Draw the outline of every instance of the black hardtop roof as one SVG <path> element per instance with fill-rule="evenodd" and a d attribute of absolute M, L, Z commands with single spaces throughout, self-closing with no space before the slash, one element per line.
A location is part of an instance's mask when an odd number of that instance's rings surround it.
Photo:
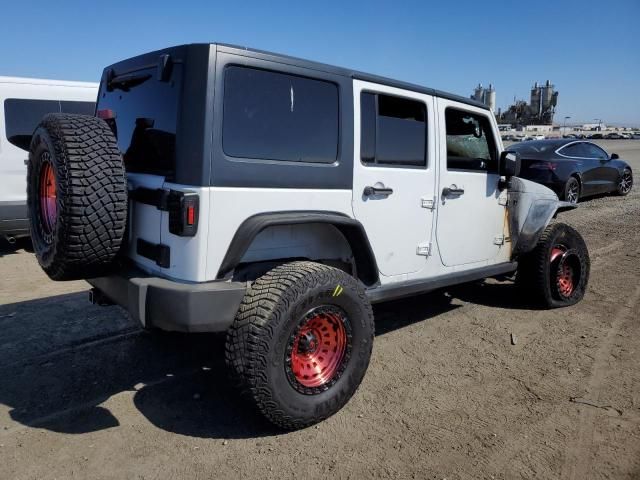
<path fill-rule="evenodd" d="M 302 67 L 340 75 L 356 79 L 426 94 L 444 98 L 467 104 L 481 108 L 488 109 L 484 104 L 468 98 L 431 88 L 406 82 L 396 80 L 381 76 L 307 60 L 281 54 L 222 43 L 216 43 L 217 47 L 219 51 L 227 51 L 234 53 L 250 52 L 254 56 L 264 56 L 276 61 Z"/>
<path fill-rule="evenodd" d="M 488 110 L 488 106 L 469 98 L 414 84 L 367 73 L 298 58 L 281 54 L 229 44 L 219 43 L 212 43 L 208 44 L 188 44 L 176 46 L 144 54 L 116 63 L 108 68 L 113 68 L 119 65 L 128 64 L 133 60 L 149 59 L 152 55 L 157 55 L 171 51 L 176 52 L 193 47 L 199 47 L 211 45 L 215 45 L 218 51 L 253 57 L 285 64 L 342 76 L 426 94 L 448 99 Z"/>

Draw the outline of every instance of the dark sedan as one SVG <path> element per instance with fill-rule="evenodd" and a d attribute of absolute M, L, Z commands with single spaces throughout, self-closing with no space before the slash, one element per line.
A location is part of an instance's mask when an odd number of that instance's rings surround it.
<path fill-rule="evenodd" d="M 550 139 L 524 142 L 508 147 L 508 150 L 518 152 L 522 161 L 522 167 L 519 176 L 545 185 L 557 193 L 560 198 L 576 204 L 581 197 L 613 192 L 622 195 L 628 194 L 632 188 L 633 180 L 631 167 L 616 154 L 609 154 L 599 146 L 588 141 L 568 139 Z"/>

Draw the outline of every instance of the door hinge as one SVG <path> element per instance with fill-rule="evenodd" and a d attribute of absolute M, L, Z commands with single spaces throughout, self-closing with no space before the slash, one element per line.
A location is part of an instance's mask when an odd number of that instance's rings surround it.
<path fill-rule="evenodd" d="M 503 235 L 499 235 L 494 238 L 494 242 L 492 242 L 496 245 L 504 245 L 505 241 L 505 236 Z"/>
<path fill-rule="evenodd" d="M 421 200 L 421 207 L 424 208 L 432 210 L 435 210 L 436 200 L 435 196 L 430 198 L 422 197 Z"/>
<path fill-rule="evenodd" d="M 429 243 L 424 243 L 417 246 L 416 254 L 418 255 L 425 256 L 430 256 L 431 254 L 432 245 L 430 241 Z"/>

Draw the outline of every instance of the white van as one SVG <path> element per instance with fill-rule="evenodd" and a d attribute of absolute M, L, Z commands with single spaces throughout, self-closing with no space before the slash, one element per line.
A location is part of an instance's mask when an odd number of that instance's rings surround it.
<path fill-rule="evenodd" d="M 44 115 L 48 113 L 73 113 L 94 115 L 98 83 L 78 82 L 0 76 L 0 237 L 4 237 L 12 243 L 16 237 L 28 235 L 28 226 L 26 200 L 26 161 L 32 133 Z"/>

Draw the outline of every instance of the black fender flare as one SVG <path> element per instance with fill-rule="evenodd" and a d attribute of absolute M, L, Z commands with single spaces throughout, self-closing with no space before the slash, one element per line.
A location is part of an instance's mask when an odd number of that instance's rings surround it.
<path fill-rule="evenodd" d="M 333 225 L 342 233 L 349 244 L 355 259 L 358 277 L 365 285 L 370 286 L 377 284 L 379 280 L 377 263 L 364 227 L 360 222 L 342 213 L 336 212 L 310 211 L 284 211 L 282 212 L 267 212 L 254 215 L 246 219 L 238 228 L 225 255 L 218 272 L 218 279 L 229 278 L 257 235 L 266 228 L 273 226 L 309 224 L 324 224 Z"/>

